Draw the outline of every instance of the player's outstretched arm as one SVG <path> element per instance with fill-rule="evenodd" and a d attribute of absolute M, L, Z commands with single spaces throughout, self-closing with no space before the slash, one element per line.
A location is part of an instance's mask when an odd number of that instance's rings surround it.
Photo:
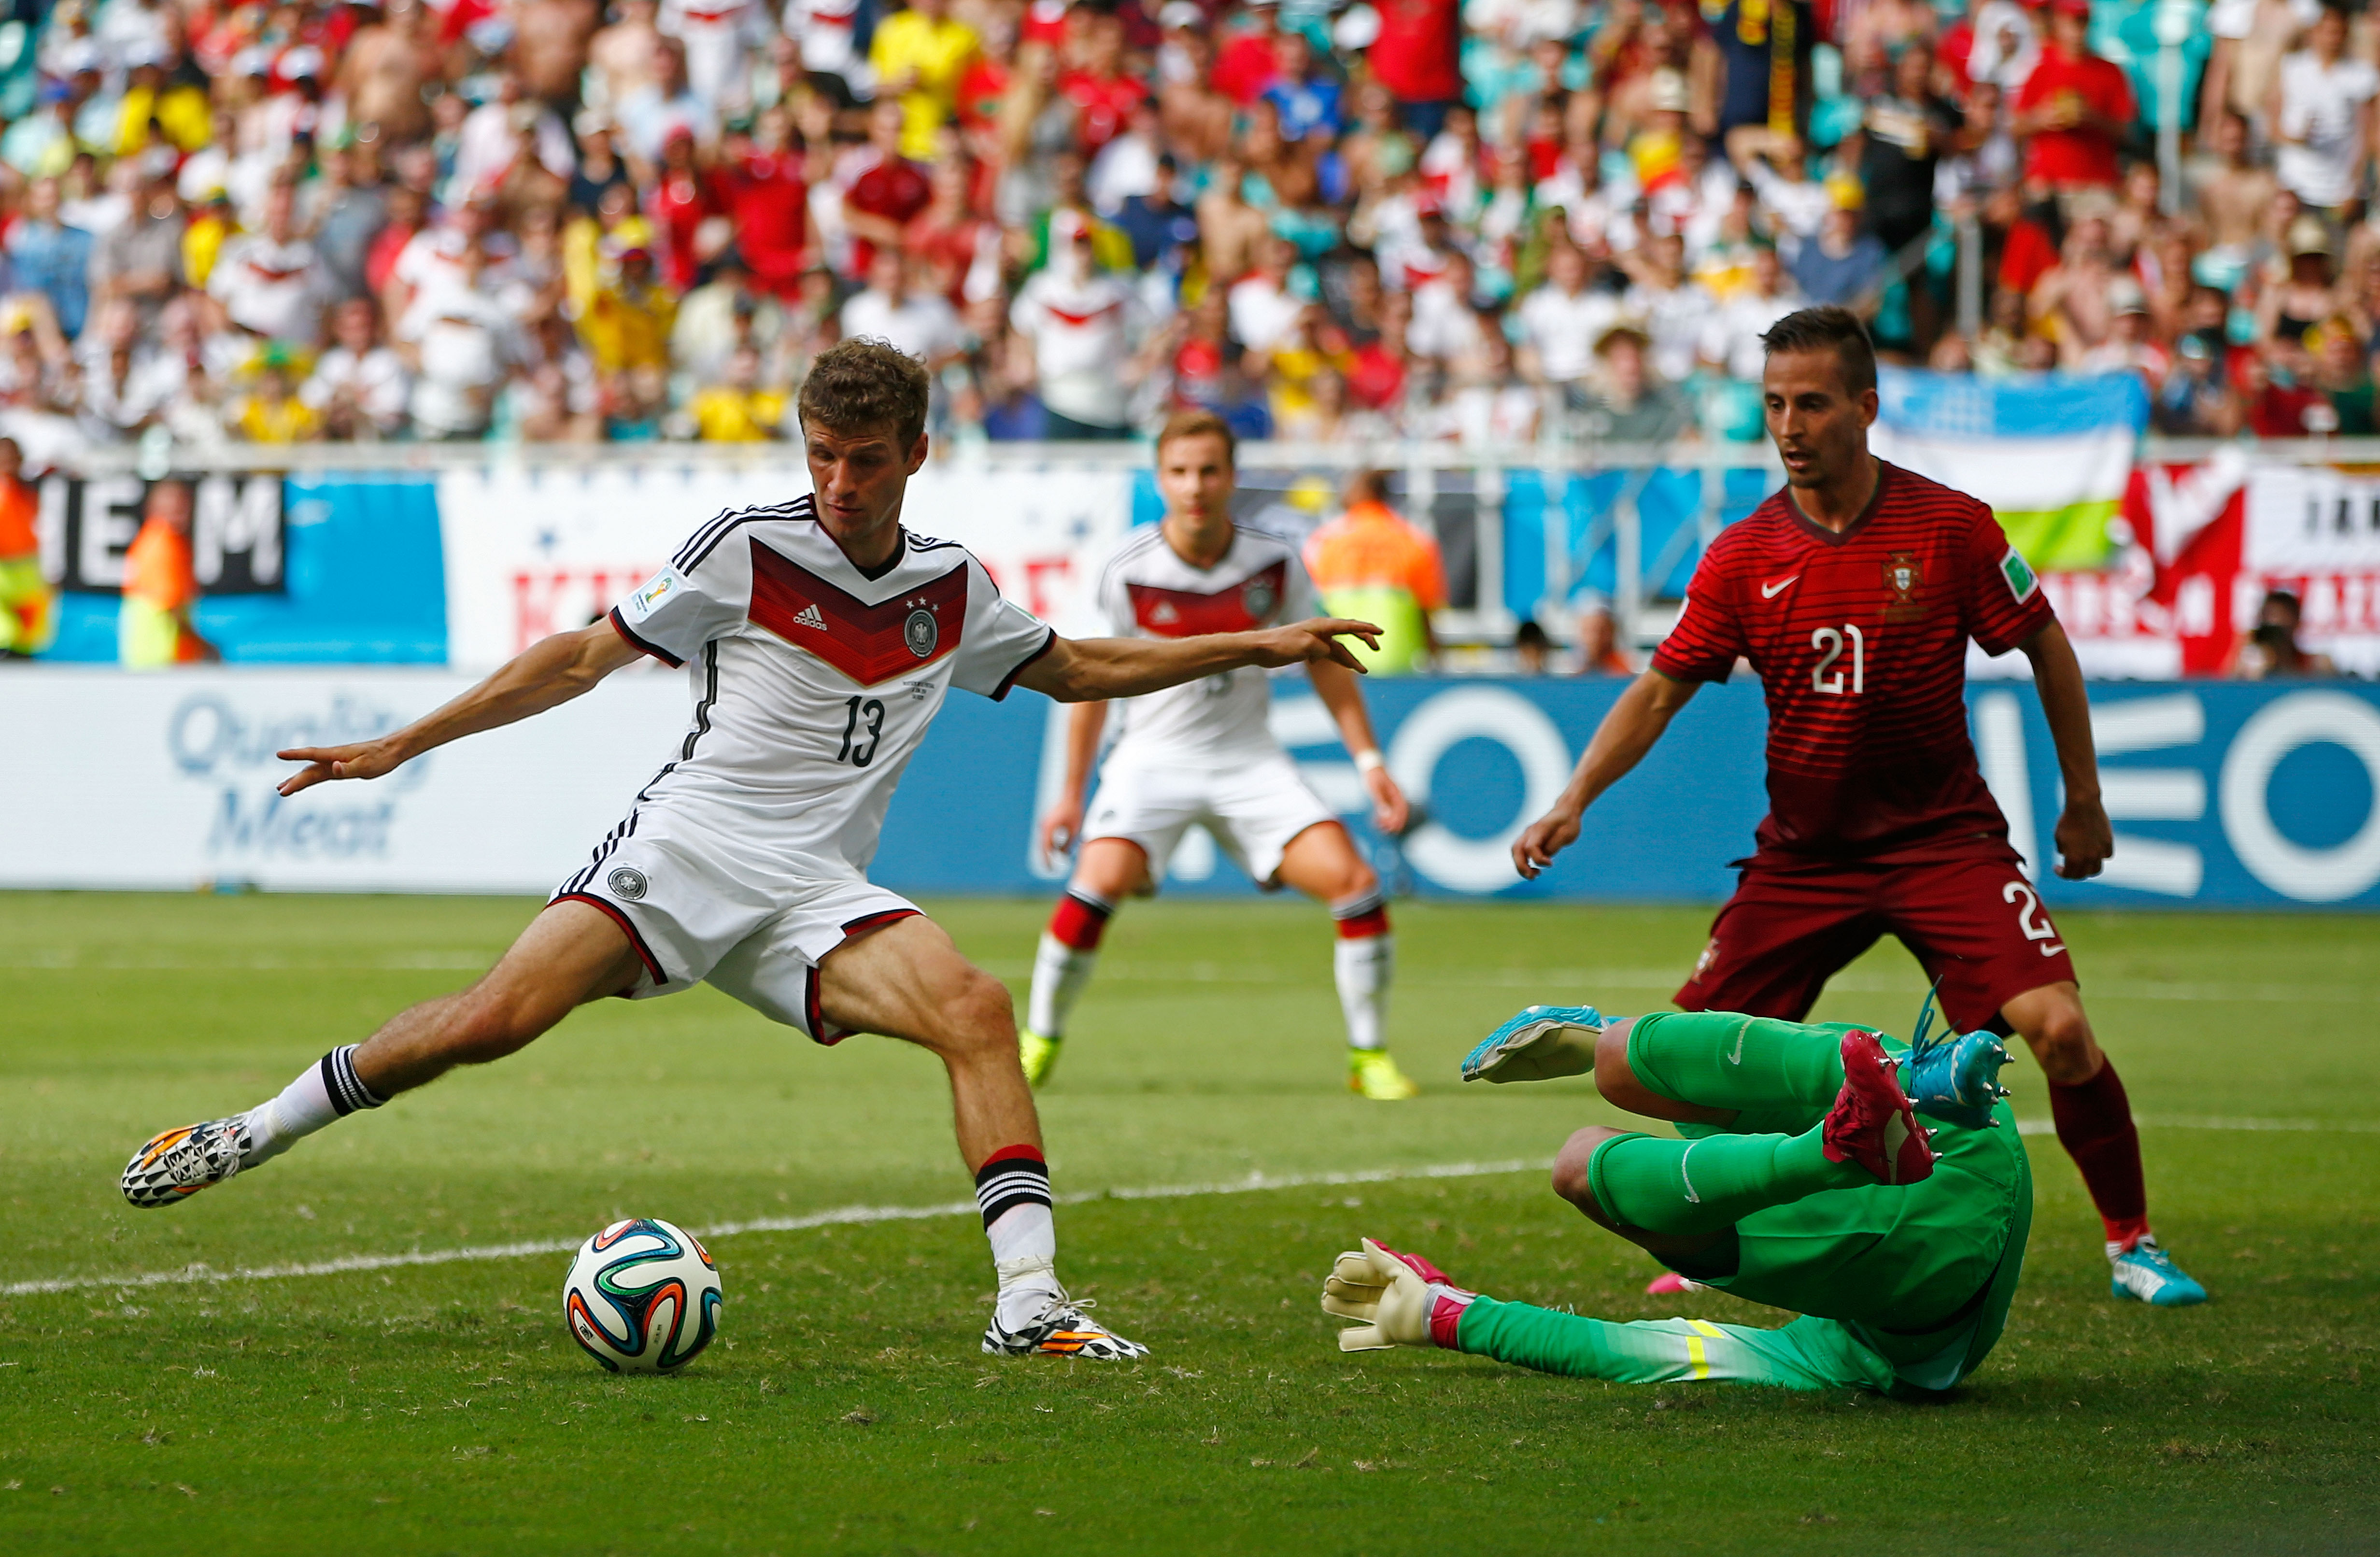
<path fill-rule="evenodd" d="M 2019 646 L 2034 666 L 2036 688 L 2053 737 L 2067 798 L 2065 808 L 2053 833 L 2059 858 L 2055 873 L 2068 880 L 2082 880 L 2098 875 L 2113 851 L 2112 828 L 2102 799 L 2085 685 L 2077 656 L 2062 626 L 2053 620 Z"/>
<path fill-rule="evenodd" d="M 1560 797 L 1545 816 L 1528 826 L 1512 846 L 1512 858 L 1523 880 L 1534 880 L 1560 851 L 1577 840 L 1585 809 L 1600 795 L 1635 766 L 1664 733 L 1672 717 L 1698 692 L 1701 683 L 1676 680 L 1657 670 L 1646 670 L 1625 690 L 1602 721 Z"/>
<path fill-rule="evenodd" d="M 1381 629 L 1367 622 L 1333 618 L 1318 618 L 1269 629 L 1166 639 L 1054 638 L 1050 648 L 1019 675 L 1017 683 L 1060 701 L 1077 702 L 1138 696 L 1245 666 L 1274 668 L 1302 663 L 1333 663 L 1359 673 L 1363 668 L 1339 638 L 1353 637 L 1376 649 Z"/>
<path fill-rule="evenodd" d="M 376 779 L 425 751 L 468 735 L 518 722 L 585 693 L 608 675 L 640 657 L 640 651 L 625 641 L 606 619 L 580 630 L 547 637 L 446 705 L 398 730 L 370 741 L 335 747 L 289 748 L 275 753 L 280 760 L 308 764 L 277 786 L 285 797 L 331 779 Z"/>

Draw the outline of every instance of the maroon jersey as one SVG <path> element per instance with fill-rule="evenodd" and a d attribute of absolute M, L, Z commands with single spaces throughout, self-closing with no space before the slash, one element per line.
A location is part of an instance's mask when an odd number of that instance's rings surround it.
<path fill-rule="evenodd" d="M 1771 809 L 1755 834 L 1761 847 L 1817 854 L 1868 854 L 1933 839 L 2006 832 L 2006 821 L 1982 780 L 1969 736 L 1963 690 L 1966 641 L 1971 638 L 1994 655 L 2007 651 L 2055 619 L 2034 575 L 1983 503 L 1880 460 L 1877 489 L 1867 507 L 1841 535 L 1809 521 L 1782 490 L 1718 537 L 1696 569 L 1682 618 L 1654 656 L 1654 668 L 1679 682 L 1724 681 L 1741 656 L 1763 680 L 1769 720 L 1767 753 Z"/>

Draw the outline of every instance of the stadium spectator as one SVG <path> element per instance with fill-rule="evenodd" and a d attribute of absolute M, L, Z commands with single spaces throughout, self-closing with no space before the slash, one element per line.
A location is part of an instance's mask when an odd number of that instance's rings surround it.
<path fill-rule="evenodd" d="M 729 355 L 720 380 L 698 391 L 691 400 L 690 414 L 698 429 L 697 436 L 704 442 L 759 442 L 787 437 L 792 430 L 785 422 L 791 401 L 783 392 L 763 388 L 760 383 L 761 359 L 757 348 L 741 345 Z"/>
<path fill-rule="evenodd" d="M 941 128 L 953 116 L 958 82 L 982 46 L 977 30 L 951 15 L 950 0 L 907 0 L 906 7 L 884 18 L 877 27 L 868 53 L 877 92 L 898 103 L 902 115 L 899 154 L 918 162 L 929 162 L 939 154 Z"/>
<path fill-rule="evenodd" d="M 60 220 L 60 188 L 57 178 L 48 177 L 34 180 L 26 190 L 24 211 L 7 228 L 5 248 L 15 286 L 40 294 L 47 302 L 60 330 L 69 340 L 82 334 L 90 305 L 89 268 L 94 240 L 91 234 Z"/>
<path fill-rule="evenodd" d="M 1524 618 L 1516 626 L 1512 647 L 1515 674 L 1530 677 L 1540 676 L 1548 674 L 1552 648 L 1551 640 L 1544 628 L 1533 619 Z"/>
<path fill-rule="evenodd" d="M 334 441 L 376 441 L 395 437 L 403 428 L 410 395 L 409 375 L 399 355 L 381 340 L 377 306 L 369 297 L 357 297 L 339 303 L 334 312 L 333 344 L 316 361 L 313 372 L 299 388 L 299 397 L 320 420 L 323 437 Z"/>
<path fill-rule="evenodd" d="M 1011 323 L 1025 348 L 1046 419 L 1046 437 L 1062 440 L 1110 440 L 1132 435 L 1131 399 L 1148 371 L 1145 355 L 1135 355 L 1141 347 L 1138 303 L 1129 286 L 1097 268 L 1092 258 L 1092 236 L 1087 224 L 1071 213 L 1062 213 L 1051 227 L 1050 262 L 1025 282 L 1011 310 Z"/>
<path fill-rule="evenodd" d="M 869 337 L 886 341 L 938 371 L 959 356 L 965 344 L 959 318 L 944 296 L 911 286 L 912 262 L 899 249 L 878 249 L 869 270 L 868 287 L 851 298 L 843 307 L 840 330 L 844 338 Z"/>
<path fill-rule="evenodd" d="M 1694 426 L 1692 407 L 1677 389 L 1658 378 L 1651 367 L 1652 341 L 1643 330 L 1624 323 L 1607 330 L 1595 346 L 1597 368 L 1586 424 L 1597 437 L 1623 444 L 1659 444 L 1688 434 Z"/>
<path fill-rule="evenodd" d="M 127 669 L 153 669 L 220 659 L 218 652 L 192 626 L 191 614 L 200 597 L 191 544 L 192 497 L 189 486 L 178 480 L 152 484 L 148 493 L 144 521 L 125 555 L 119 620 L 119 663 Z"/>
<path fill-rule="evenodd" d="M 2130 82 L 2120 67 L 2093 53 L 2088 44 L 2091 0 L 2052 0 L 2042 54 L 2015 95 L 2012 128 L 2024 147 L 2026 179 L 2057 189 L 2115 188 L 2120 176 L 2117 152 L 2136 114 Z"/>
<path fill-rule="evenodd" d="M 1403 518 L 1388 505 L 1388 474 L 1366 469 L 1349 479 L 1342 515 L 1318 529 L 1305 541 L 1303 561 L 1327 613 L 1368 621 L 1383 628 L 1378 649 L 1355 649 L 1358 659 L 1374 674 L 1406 675 L 1428 668 L 1438 653 L 1432 614 L 1448 604 L 1443 563 L 1437 541 Z"/>
<path fill-rule="evenodd" d="M 1516 316 L 1523 350 L 1521 364 L 1525 374 L 1536 381 L 1555 386 L 1574 398 L 1584 394 L 1584 383 L 1592 371 L 1595 341 L 1621 317 L 1621 299 L 1609 290 L 1589 288 L 1589 259 L 1585 251 L 1572 243 L 1555 245 L 1548 258 L 1547 282 L 1522 299 Z"/>
<path fill-rule="evenodd" d="M 2307 208 L 2340 224 L 2352 223 L 2361 213 L 2374 134 L 2374 98 L 2380 93 L 2380 74 L 2367 60 L 2345 56 L 2350 24 L 2344 7 L 2327 2 L 2303 37 L 2303 48 L 2281 60 L 2266 118 L 2277 148 L 2275 169 L 2279 182 Z"/>
<path fill-rule="evenodd" d="M 2247 680 L 2337 676 L 2337 666 L 2328 655 L 2306 650 L 2298 639 L 2302 625 L 2302 607 L 2298 596 L 2288 590 L 2268 590 L 2261 604 L 2255 626 L 2246 636 L 2236 652 L 2233 676 Z"/>

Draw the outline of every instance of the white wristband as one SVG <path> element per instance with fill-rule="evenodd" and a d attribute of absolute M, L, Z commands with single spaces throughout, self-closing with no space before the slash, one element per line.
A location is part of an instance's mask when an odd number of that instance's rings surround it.
<path fill-rule="evenodd" d="M 1367 748 L 1353 755 L 1354 763 L 1360 773 L 1367 773 L 1385 768 L 1385 761 L 1380 752 L 1376 748 Z"/>

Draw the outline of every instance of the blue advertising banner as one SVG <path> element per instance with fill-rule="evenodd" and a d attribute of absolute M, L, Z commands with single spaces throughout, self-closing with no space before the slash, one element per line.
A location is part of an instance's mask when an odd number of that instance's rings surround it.
<path fill-rule="evenodd" d="M 344 474 L 282 478 L 280 588 L 277 592 L 204 593 L 194 611 L 194 625 L 232 663 L 443 664 L 447 659 L 446 584 L 433 478 Z M 44 659 L 72 663 L 115 663 L 118 658 L 118 596 L 76 588 L 72 578 L 60 598 L 58 636 Z M 117 566 L 138 526 L 140 483 L 134 480 L 125 517 L 104 546 L 94 537 L 90 547 L 102 566 L 111 555 Z M 249 482 L 277 480 L 259 473 Z"/>
<path fill-rule="evenodd" d="M 2091 689 L 2106 797 L 2119 845 L 2106 876 L 2085 883 L 2059 881 L 2044 862 L 2062 802 L 2054 749 L 2031 687 L 2000 683 L 1970 689 L 1973 724 L 1984 769 L 2046 901 L 2060 906 L 2380 906 L 2380 690 L 2357 684 L 2097 684 Z M 1581 840 L 1536 882 L 1520 882 L 1505 857 L 1512 837 L 1552 800 L 1624 681 L 1378 680 L 1366 688 L 1391 769 L 1424 809 L 1424 821 L 1393 848 L 1370 833 L 1354 768 L 1300 676 L 1279 682 L 1273 726 L 1318 795 L 1339 810 L 1391 879 L 1427 895 L 1709 902 L 1724 897 L 1765 806 L 1761 751 L 1766 719 L 1756 684 L 1706 687 L 1645 763 L 1590 809 Z M 999 705 L 953 697 L 902 784 L 873 875 L 900 891 L 1035 894 L 1053 891 L 1063 869 L 1033 856 L 1033 820 L 1059 780 L 1063 711 L 1022 695 Z M 1232 894 L 1254 890 L 1212 844 L 1195 830 L 1170 865 L 1166 891 Z"/>

